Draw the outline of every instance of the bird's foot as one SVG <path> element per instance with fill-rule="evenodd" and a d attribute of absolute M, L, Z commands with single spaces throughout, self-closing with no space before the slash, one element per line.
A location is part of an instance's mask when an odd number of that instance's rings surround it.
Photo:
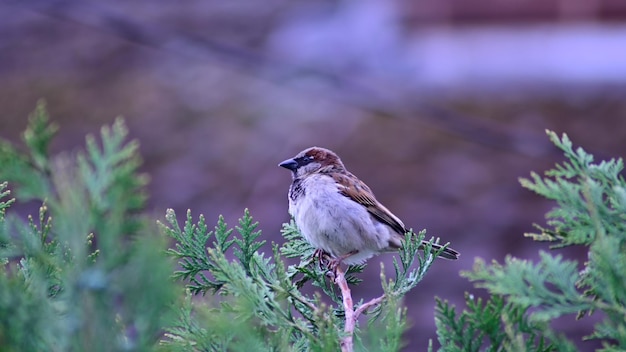
<path fill-rule="evenodd" d="M 313 254 L 312 259 L 314 260 L 316 259 L 318 263 L 318 269 L 320 270 L 324 270 L 324 268 L 328 266 L 331 260 L 330 255 L 330 254 L 321 249 L 316 249 L 314 253 Z"/>
<path fill-rule="evenodd" d="M 327 266 L 328 270 L 326 274 L 329 278 L 333 279 L 336 278 L 337 274 L 337 269 L 343 261 L 344 260 L 349 257 L 359 252 L 357 251 L 359 250 L 355 250 L 343 255 L 338 258 L 334 258 L 330 259 Z"/>

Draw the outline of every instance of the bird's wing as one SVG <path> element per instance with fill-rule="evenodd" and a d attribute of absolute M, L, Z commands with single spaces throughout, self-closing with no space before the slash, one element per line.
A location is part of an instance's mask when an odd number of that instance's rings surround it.
<path fill-rule="evenodd" d="M 352 174 L 333 173 L 332 176 L 339 185 L 339 193 L 364 206 L 370 214 L 383 223 L 389 226 L 402 236 L 407 231 L 401 220 L 385 207 L 376 200 L 371 190 L 367 185 Z"/>

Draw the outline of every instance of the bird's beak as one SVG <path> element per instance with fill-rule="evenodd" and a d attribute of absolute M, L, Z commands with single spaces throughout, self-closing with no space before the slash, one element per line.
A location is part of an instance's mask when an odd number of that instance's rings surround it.
<path fill-rule="evenodd" d="M 283 167 L 292 171 L 295 171 L 298 167 L 298 163 L 296 160 L 292 159 L 288 159 L 277 165 Z"/>

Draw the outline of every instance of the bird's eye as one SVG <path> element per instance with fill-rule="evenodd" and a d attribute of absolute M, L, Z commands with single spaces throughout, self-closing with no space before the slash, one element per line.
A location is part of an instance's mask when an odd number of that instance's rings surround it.
<path fill-rule="evenodd" d="M 300 166 L 305 165 L 306 165 L 313 161 L 314 159 L 314 157 L 307 155 L 305 155 L 297 159 Z"/>
<path fill-rule="evenodd" d="M 311 156 L 305 155 L 297 159 L 301 162 L 306 163 L 310 162 L 313 158 Z"/>

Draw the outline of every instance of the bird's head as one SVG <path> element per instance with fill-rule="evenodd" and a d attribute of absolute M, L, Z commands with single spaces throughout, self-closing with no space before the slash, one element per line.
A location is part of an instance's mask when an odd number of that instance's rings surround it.
<path fill-rule="evenodd" d="M 311 147 L 302 151 L 295 156 L 280 163 L 279 166 L 283 167 L 292 171 L 293 177 L 296 178 L 315 173 L 334 170 L 338 171 L 346 169 L 336 153 L 328 149 L 319 147 Z"/>

